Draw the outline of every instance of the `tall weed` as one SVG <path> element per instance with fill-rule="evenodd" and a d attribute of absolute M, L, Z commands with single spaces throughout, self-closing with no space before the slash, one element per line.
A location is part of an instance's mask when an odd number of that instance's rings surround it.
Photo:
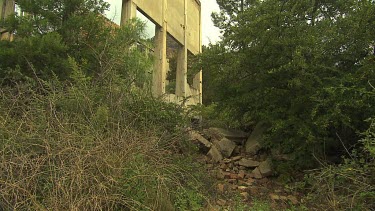
<path fill-rule="evenodd" d="M 25 83 L 10 87 L 4 87 L 0 92 L 0 166 L 0 208 L 6 210 L 174 210 L 174 203 L 171 194 L 175 187 L 185 187 L 181 181 L 192 178 L 181 165 L 176 165 L 174 161 L 182 158 L 177 153 L 181 142 L 184 142 L 183 128 L 185 121 L 178 107 L 151 98 L 146 90 L 133 86 L 128 86 L 124 79 L 110 70 L 100 82 L 87 78 L 78 68 L 74 66 L 71 83 L 67 85 L 56 80 L 46 81 L 39 80 L 35 88 Z"/>

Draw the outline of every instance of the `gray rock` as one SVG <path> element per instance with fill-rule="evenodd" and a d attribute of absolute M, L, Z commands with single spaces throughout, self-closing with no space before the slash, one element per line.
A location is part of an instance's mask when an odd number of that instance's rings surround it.
<path fill-rule="evenodd" d="M 208 151 L 211 148 L 212 144 L 211 142 L 210 142 L 197 132 L 195 131 L 191 131 L 190 134 L 190 140 L 194 141 L 198 141 L 200 143 L 201 147 Z"/>
<path fill-rule="evenodd" d="M 207 154 L 208 155 L 216 162 L 220 162 L 223 158 L 222 154 L 221 153 L 217 148 L 217 147 L 213 145 Z"/>
<path fill-rule="evenodd" d="M 257 161 L 256 161 L 249 159 L 243 158 L 239 161 L 238 165 L 250 168 L 254 168 L 259 166 L 261 164 Z"/>
<path fill-rule="evenodd" d="M 230 159 L 234 162 L 239 160 L 243 157 L 241 156 L 236 156 Z"/>
<path fill-rule="evenodd" d="M 258 168 L 259 168 L 259 170 L 263 177 L 267 177 L 272 175 L 273 173 L 272 169 L 271 162 L 268 158 L 266 161 L 261 162 Z"/>
<path fill-rule="evenodd" d="M 225 138 L 229 139 L 234 142 L 239 144 L 243 144 L 243 142 L 247 139 L 248 135 L 248 134 L 242 131 L 230 129 L 216 128 L 210 128 L 204 132 L 208 133 L 206 134 L 209 136 L 215 139 L 220 140 L 223 138 Z"/>
<path fill-rule="evenodd" d="M 236 144 L 232 141 L 226 138 L 222 138 L 220 141 L 216 142 L 215 143 L 220 151 L 224 157 L 229 158 L 232 154 L 235 148 L 236 148 Z"/>
<path fill-rule="evenodd" d="M 258 167 L 256 168 L 252 171 L 252 173 L 253 177 L 257 179 L 262 179 L 263 177 Z"/>
<path fill-rule="evenodd" d="M 257 154 L 260 149 L 262 148 L 261 143 L 263 136 L 264 131 L 268 128 L 267 124 L 264 122 L 259 122 L 254 129 L 250 136 L 247 140 L 245 144 L 246 153 L 247 153 L 252 156 Z"/>

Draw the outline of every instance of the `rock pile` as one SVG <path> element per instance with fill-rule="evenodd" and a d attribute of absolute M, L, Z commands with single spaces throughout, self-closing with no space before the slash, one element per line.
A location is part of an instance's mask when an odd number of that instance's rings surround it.
<path fill-rule="evenodd" d="M 272 192 L 273 185 L 268 178 L 274 174 L 272 166 L 271 160 L 262 148 L 262 134 L 265 129 L 264 124 L 260 123 L 255 127 L 254 131 L 250 134 L 245 133 L 241 131 L 229 130 L 218 128 L 212 128 L 206 129 L 200 132 L 196 131 L 190 131 L 190 140 L 197 144 L 204 157 L 203 157 L 207 170 L 218 180 L 217 187 L 218 192 L 224 195 L 234 191 L 238 192 L 242 197 L 244 201 L 247 201 L 251 195 L 269 195 L 270 199 L 274 201 L 281 201 L 284 199 L 289 202 L 296 203 L 295 197 L 290 196 Z M 225 199 L 219 199 L 216 203 L 219 205 L 225 204 Z"/>
<path fill-rule="evenodd" d="M 196 143 L 197 143 L 202 153 L 207 153 L 207 163 L 216 164 L 220 165 L 220 170 L 218 174 L 224 175 L 224 178 L 229 177 L 236 179 L 254 178 L 259 179 L 270 176 L 273 174 L 270 158 L 268 160 L 266 154 L 259 153 L 262 148 L 261 145 L 261 133 L 263 133 L 263 128 L 257 126 L 250 136 L 248 134 L 241 131 L 227 130 L 220 128 L 212 128 L 206 129 L 201 132 L 193 131 L 190 132 L 190 139 Z"/>

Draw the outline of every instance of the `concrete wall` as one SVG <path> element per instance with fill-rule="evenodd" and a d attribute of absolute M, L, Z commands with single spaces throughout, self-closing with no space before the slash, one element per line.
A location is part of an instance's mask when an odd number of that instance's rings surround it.
<path fill-rule="evenodd" d="M 184 37 L 185 17 L 184 15 L 185 11 L 185 4 L 183 0 L 168 0 L 167 3 L 167 25 L 168 29 L 166 30 L 181 44 L 185 43 L 184 42 Z"/>
<path fill-rule="evenodd" d="M 15 12 L 15 1 L 13 0 L 0 0 L 0 21 L 2 21 L 8 16 Z M 12 34 L 7 32 L 5 34 L 5 29 L 1 28 L 0 29 L 0 39 L 3 40 L 11 40 L 13 39 L 13 35 Z"/>
<path fill-rule="evenodd" d="M 195 55 L 201 52 L 202 39 L 201 28 L 201 5 L 199 0 L 123 0 L 122 20 L 121 24 L 125 24 L 130 19 L 135 17 L 136 10 L 140 10 L 156 24 L 155 37 L 155 63 L 153 75 L 153 85 L 152 89 L 155 96 L 163 96 L 167 101 L 179 103 L 186 105 L 192 105 L 202 103 L 202 71 L 195 76 L 192 88 L 187 84 L 187 55 L 189 51 Z M 165 90 L 166 82 L 167 64 L 166 52 L 167 45 L 166 38 L 168 32 L 180 45 L 177 54 L 176 93 L 171 95 L 166 95 Z"/>
<path fill-rule="evenodd" d="M 186 5 L 187 23 L 185 23 L 185 0 L 165 0 L 165 20 L 167 24 L 167 29 L 168 33 L 174 37 L 180 44 L 184 44 L 185 28 L 187 31 L 187 38 L 188 42 L 187 46 L 188 50 L 194 54 L 200 53 L 201 39 L 201 13 L 201 6 L 199 1 L 193 0 L 186 0 Z M 141 10 L 151 18 L 153 22 L 161 26 L 163 25 L 163 0 L 133 0 L 137 7 L 137 9 Z"/>
<path fill-rule="evenodd" d="M 164 0 L 133 0 L 133 1 L 137 6 L 137 7 L 149 16 L 153 21 L 159 25 L 162 25 L 163 19 L 163 6 L 162 1 Z"/>
<path fill-rule="evenodd" d="M 188 28 L 187 29 L 187 42 L 188 50 L 194 54 L 200 53 L 201 51 L 201 5 L 196 2 L 196 0 L 188 0 L 187 3 L 187 13 L 188 11 L 187 20 L 187 24 Z"/>

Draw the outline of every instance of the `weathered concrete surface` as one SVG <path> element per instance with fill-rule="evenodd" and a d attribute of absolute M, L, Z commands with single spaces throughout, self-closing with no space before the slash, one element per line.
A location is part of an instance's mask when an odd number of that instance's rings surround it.
<path fill-rule="evenodd" d="M 215 139 L 220 139 L 224 137 L 233 141 L 239 144 L 242 144 L 244 140 L 246 140 L 248 136 L 248 134 L 242 131 L 231 129 L 227 129 L 219 128 L 211 127 L 213 128 L 209 128 L 208 131 L 212 137 L 217 138 Z"/>
<path fill-rule="evenodd" d="M 187 29 L 190 31 L 186 34 L 187 42 L 187 46 L 190 52 L 194 53 L 192 54 L 197 54 L 201 52 L 202 35 L 201 32 L 201 5 L 195 0 L 187 0 Z M 175 0 L 169 0 L 172 1 L 177 1 Z"/>
<path fill-rule="evenodd" d="M 236 144 L 230 140 L 225 137 L 218 141 L 215 141 L 214 143 L 218 148 L 224 157 L 229 158 L 232 154 L 235 148 L 236 148 Z"/>
<path fill-rule="evenodd" d="M 159 96 L 163 95 L 164 92 L 165 94 L 166 74 L 167 67 L 166 54 L 167 50 L 166 45 L 167 39 L 166 41 L 167 35 L 165 28 L 166 26 L 165 24 L 162 26 L 156 26 L 155 33 L 154 41 L 155 43 L 155 52 L 154 50 L 155 58 L 153 75 L 152 86 L 152 91 L 154 96 Z"/>
<path fill-rule="evenodd" d="M 136 17 L 137 5 L 131 0 L 123 0 L 122 10 L 121 17 L 121 25 L 125 24 L 127 21 L 131 19 Z"/>
<path fill-rule="evenodd" d="M 259 179 L 263 178 L 263 177 L 258 167 L 256 168 L 252 171 L 252 173 L 253 177 L 257 179 Z"/>
<path fill-rule="evenodd" d="M 155 22 L 159 25 L 162 25 L 164 20 L 163 17 L 163 12 L 164 14 L 163 8 L 163 4 L 167 5 L 170 2 L 166 0 L 154 0 L 153 1 L 147 0 L 132 0 L 135 4 Z M 126 1 L 131 1 L 129 0 L 123 0 Z M 183 6 L 182 8 L 182 13 L 183 11 Z M 164 1 L 166 2 L 164 3 L 163 1 Z"/>
<path fill-rule="evenodd" d="M 257 161 L 255 161 L 251 159 L 242 158 L 239 162 L 238 165 L 250 168 L 254 168 L 259 166 L 261 164 Z"/>
<path fill-rule="evenodd" d="M 210 142 L 197 132 L 195 131 L 191 131 L 190 134 L 190 140 L 194 141 L 198 141 L 199 142 L 201 146 L 200 148 L 204 148 L 204 151 L 210 151 L 208 150 L 212 147 L 212 143 Z"/>
<path fill-rule="evenodd" d="M 186 83 L 184 82 L 187 81 L 187 49 L 185 46 L 181 46 L 178 50 L 177 57 L 177 62 L 176 79 L 176 96 L 184 98 L 187 97 L 187 90 L 189 85 Z M 178 84 L 180 85 L 177 86 L 177 83 Z"/>
<path fill-rule="evenodd" d="M 217 148 L 217 147 L 213 145 L 207 155 L 208 155 L 216 162 L 220 162 L 223 158 L 222 154 L 221 153 Z"/>
<path fill-rule="evenodd" d="M 0 0 L 0 20 L 3 20 L 10 15 L 15 12 L 15 1 L 13 0 Z M 0 40 L 7 40 L 11 41 L 13 39 L 13 35 L 11 33 L 7 32 L 6 33 L 4 28 L 0 28 Z"/>
<path fill-rule="evenodd" d="M 167 65 L 166 56 L 166 37 L 168 32 L 181 46 L 178 52 L 177 63 L 176 93 L 164 97 L 165 100 L 184 105 L 182 106 L 202 104 L 202 73 L 201 71 L 195 76 L 193 86 L 191 88 L 187 82 L 187 54 L 190 52 L 195 55 L 202 51 L 201 12 L 201 5 L 199 0 L 155 0 L 151 1 L 147 0 L 123 0 L 122 16 L 121 24 L 126 23 L 128 19 L 134 17 L 134 12 L 138 9 L 148 17 L 156 24 L 155 48 L 155 54 L 156 60 L 154 68 L 153 81 L 153 95 L 157 97 L 166 95 L 165 87 L 167 83 L 166 80 Z"/>
<path fill-rule="evenodd" d="M 266 161 L 261 162 L 258 168 L 259 168 L 259 170 L 263 177 L 267 177 L 272 175 L 273 174 L 271 162 L 268 158 Z"/>
<path fill-rule="evenodd" d="M 246 153 L 248 153 L 250 155 L 254 155 L 258 153 L 262 146 L 261 144 L 263 136 L 263 134 L 268 127 L 266 123 L 264 122 L 259 122 L 254 129 L 250 136 L 247 140 L 245 145 Z"/>

